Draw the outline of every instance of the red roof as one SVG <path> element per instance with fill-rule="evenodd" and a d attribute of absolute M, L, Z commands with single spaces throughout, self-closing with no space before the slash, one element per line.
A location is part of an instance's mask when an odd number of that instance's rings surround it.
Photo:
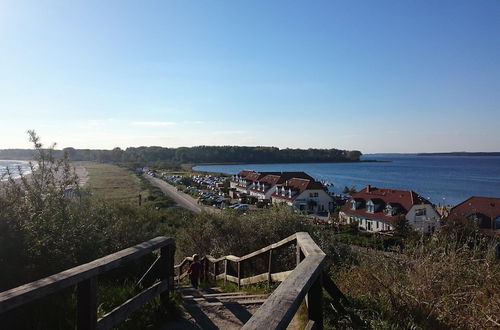
<path fill-rule="evenodd" d="M 255 173 L 255 171 L 251 170 L 244 170 L 240 171 L 237 175 L 244 178 L 250 174 Z"/>
<path fill-rule="evenodd" d="M 455 206 L 451 209 L 447 219 L 457 221 L 463 222 L 467 221 L 467 217 L 473 214 L 478 214 L 482 215 L 489 224 L 489 228 L 492 228 L 492 224 L 491 220 L 496 219 L 500 216 L 500 198 L 488 197 L 484 197 L 474 196 L 469 198 L 461 203 Z"/>
<path fill-rule="evenodd" d="M 371 218 L 375 218 L 385 220 L 391 220 L 398 216 L 398 215 L 405 214 L 415 205 L 422 204 L 430 204 L 430 202 L 413 191 L 409 190 L 403 190 L 388 188 L 373 187 L 368 185 L 358 192 L 353 194 L 351 198 L 346 204 L 342 206 L 341 211 L 345 213 Z M 401 208 L 397 214 L 393 216 L 384 214 L 383 210 L 387 204 L 397 205 L 400 204 Z M 366 204 L 369 200 L 373 200 L 374 204 L 381 205 L 374 213 L 366 211 Z M 364 202 L 359 209 L 353 210 L 350 205 L 352 199 Z"/>

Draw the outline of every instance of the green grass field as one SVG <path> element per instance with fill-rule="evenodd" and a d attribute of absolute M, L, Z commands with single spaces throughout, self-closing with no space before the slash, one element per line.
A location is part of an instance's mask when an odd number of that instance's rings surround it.
<path fill-rule="evenodd" d="M 77 162 L 77 164 L 87 168 L 89 179 L 85 187 L 90 189 L 97 197 L 110 201 L 136 201 L 138 194 L 142 194 L 143 199 L 149 194 L 144 190 L 140 180 L 136 175 L 129 170 L 119 167 L 115 165 L 91 162 Z"/>

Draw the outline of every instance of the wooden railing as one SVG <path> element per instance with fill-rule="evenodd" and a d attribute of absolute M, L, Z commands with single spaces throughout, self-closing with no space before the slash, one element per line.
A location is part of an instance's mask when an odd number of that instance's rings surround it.
<path fill-rule="evenodd" d="M 0 314 L 55 293 L 76 285 L 77 289 L 77 329 L 109 329 L 125 319 L 133 312 L 155 297 L 160 295 L 161 304 L 167 304 L 169 296 L 169 291 L 173 286 L 175 243 L 172 238 L 158 237 L 146 242 L 62 272 L 22 286 L 0 293 Z M 123 303 L 101 318 L 97 320 L 97 277 L 107 272 L 146 255 L 160 248 L 160 255 L 155 263 L 157 271 L 155 275 L 160 281 L 150 286 L 132 298 Z"/>
<path fill-rule="evenodd" d="M 308 233 L 304 232 L 299 232 L 276 243 L 244 256 L 238 257 L 232 255 L 216 258 L 207 255 L 201 258 L 205 276 L 232 282 L 240 286 L 263 282 L 282 282 L 244 326 L 243 329 L 286 329 L 305 298 L 309 320 L 306 329 L 323 329 L 323 287 L 333 299 L 333 305 L 337 311 L 348 314 L 343 306 L 347 303 L 347 299 L 323 270 L 326 259 L 325 253 L 317 246 Z M 296 267 L 292 270 L 277 272 L 273 272 L 274 266 L 273 251 L 290 245 L 296 245 L 295 255 Z M 252 276 L 244 277 L 245 262 L 267 255 L 268 265 L 267 272 Z M 180 281 L 187 276 L 187 267 L 192 258 L 187 257 L 180 264 L 175 266 L 176 280 Z M 228 275 L 228 263 L 236 263 L 237 275 Z M 361 327 L 361 321 L 354 316 L 350 315 L 353 322 Z M 223 266 L 223 271 L 217 272 L 221 265 Z"/>

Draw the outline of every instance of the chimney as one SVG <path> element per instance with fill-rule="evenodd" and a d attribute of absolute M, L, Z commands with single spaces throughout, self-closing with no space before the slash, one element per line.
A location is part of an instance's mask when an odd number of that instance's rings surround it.
<path fill-rule="evenodd" d="M 369 193 L 371 189 L 371 185 L 367 185 L 366 188 L 366 192 L 368 192 Z"/>

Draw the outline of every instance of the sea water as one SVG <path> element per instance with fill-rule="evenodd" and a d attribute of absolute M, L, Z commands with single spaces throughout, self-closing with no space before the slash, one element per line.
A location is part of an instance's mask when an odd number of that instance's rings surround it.
<path fill-rule="evenodd" d="M 0 160 L 0 180 L 6 180 L 6 172 L 8 167 L 13 177 L 15 178 L 19 177 L 20 173 L 19 172 L 19 168 L 21 171 L 21 173 L 26 174 L 30 172 L 31 170 L 29 164 L 30 163 L 26 161 L 8 160 Z"/>
<path fill-rule="evenodd" d="M 215 165 L 194 166 L 194 170 L 235 174 L 244 169 L 249 169 L 259 171 L 304 171 L 316 179 L 328 181 L 334 185 L 329 187 L 332 192 L 341 193 L 345 186 L 353 187 L 360 189 L 369 184 L 373 186 L 400 189 L 413 190 L 425 198 L 436 204 L 447 205 L 456 205 L 471 196 L 477 196 L 500 197 L 500 157 L 474 156 L 428 156 L 378 154 L 363 156 L 362 160 L 376 160 L 380 162 L 340 163 L 307 163 L 265 164 Z"/>

